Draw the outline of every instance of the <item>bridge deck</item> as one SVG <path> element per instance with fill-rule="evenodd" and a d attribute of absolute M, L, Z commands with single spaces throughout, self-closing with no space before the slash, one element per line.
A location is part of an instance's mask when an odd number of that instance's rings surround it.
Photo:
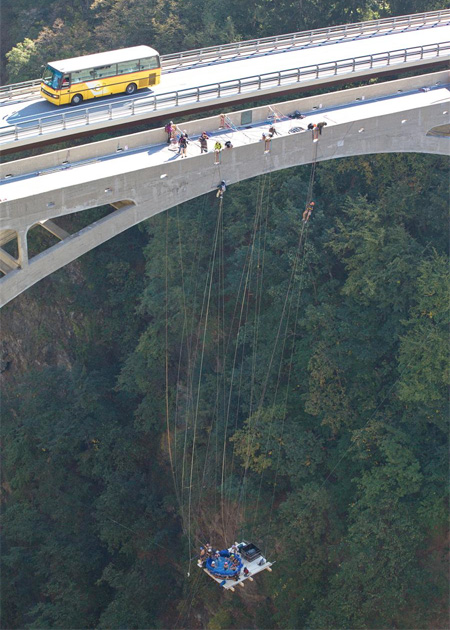
<path fill-rule="evenodd" d="M 117 176 L 183 159 L 177 152 L 177 148 L 169 146 L 165 143 L 158 143 L 142 148 L 108 154 L 98 158 L 74 162 L 69 165 L 21 175 L 0 181 L 0 201 L 6 202 L 89 182 L 94 182 L 106 177 Z M 304 132 L 309 123 L 326 122 L 328 127 L 361 121 L 373 117 L 381 117 L 386 114 L 401 113 L 406 123 L 409 110 L 421 108 L 436 103 L 442 103 L 444 109 L 449 100 L 449 86 L 436 86 L 422 92 L 416 89 L 414 91 L 350 103 L 341 106 L 303 112 L 307 117 L 302 120 L 289 119 L 276 123 L 276 129 L 280 135 L 274 137 L 274 143 L 278 137 L 292 133 L 293 129 L 298 129 L 300 133 Z M 224 146 L 225 140 L 230 140 L 235 148 L 261 141 L 262 133 L 267 133 L 271 123 L 264 121 L 235 129 L 219 129 L 220 116 L 217 116 L 217 129 L 205 129 L 211 137 L 208 143 L 210 155 L 203 158 L 213 160 L 212 154 L 214 143 L 218 139 Z M 187 158 L 198 156 L 200 151 L 198 136 L 191 138 L 187 151 Z M 261 146 L 261 153 L 265 152 Z"/>
<path fill-rule="evenodd" d="M 181 112 L 201 107 L 217 105 L 253 97 L 257 94 L 270 94 L 309 85 L 317 85 L 341 78 L 362 76 L 383 72 L 396 67 L 411 67 L 448 58 L 450 51 L 428 52 L 421 58 L 420 47 L 450 41 L 450 25 L 445 21 L 433 27 L 421 26 L 411 30 L 374 33 L 372 37 L 357 37 L 333 43 L 325 42 L 279 50 L 270 50 L 264 54 L 260 52 L 226 60 L 218 59 L 200 67 L 183 68 L 176 72 L 163 75 L 160 85 L 151 90 L 141 90 L 133 100 L 123 96 L 106 98 L 87 102 L 85 107 L 74 108 L 69 106 L 57 107 L 39 98 L 33 101 L 7 103 L 0 107 L 0 144 L 6 151 L 44 140 L 94 130 L 99 130 L 110 126 L 161 116 L 174 116 Z M 313 70 L 302 75 L 300 84 L 289 72 L 301 68 L 307 68 L 318 64 L 322 69 L 318 77 Z M 410 57 L 400 55 L 393 60 L 382 57 L 386 51 L 410 50 Z M 328 65 L 340 60 L 356 59 L 360 60 L 356 67 L 344 63 L 338 69 Z M 237 89 L 227 83 L 244 81 Z M 259 75 L 265 75 L 263 86 L 257 81 Z M 281 79 L 279 73 L 289 73 Z"/>
<path fill-rule="evenodd" d="M 0 279 L 0 305 L 6 303 L 43 278 L 125 230 L 165 210 L 215 189 L 222 179 L 231 184 L 269 172 L 318 161 L 368 154 L 392 152 L 418 152 L 449 155 L 449 139 L 442 131 L 448 123 L 448 72 L 441 72 L 280 103 L 272 108 L 285 115 L 299 109 L 308 115 L 302 120 L 283 119 L 277 126 L 280 134 L 275 137 L 267 154 L 261 139 L 262 130 L 268 130 L 268 105 L 228 114 L 233 125 L 244 125 L 233 131 L 219 128 L 221 115 L 188 122 L 185 127 L 194 138 L 205 129 L 223 140 L 231 136 L 235 148 L 222 152 L 221 163 L 215 166 L 212 153 L 200 155 L 200 146 L 190 143 L 188 159 L 177 157 L 168 149 L 163 128 L 156 129 L 11 162 L 0 166 L 3 178 L 0 193 L 3 199 L 0 215 L 0 233 L 5 230 L 8 241 L 11 229 L 17 234 L 17 259 L 0 249 L 0 271 L 6 275 Z M 65 236 L 58 225 L 58 217 L 105 205 L 116 209 L 75 233 Z M 63 240 L 29 258 L 27 236 L 30 228 L 38 223 Z M 298 129 L 308 123 L 326 121 L 327 125 L 314 145 L 310 133 Z M 253 118 L 253 125 L 244 124 Z"/>

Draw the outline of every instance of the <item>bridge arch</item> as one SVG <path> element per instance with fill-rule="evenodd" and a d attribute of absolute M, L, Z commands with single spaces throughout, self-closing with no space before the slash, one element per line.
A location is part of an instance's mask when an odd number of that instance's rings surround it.
<path fill-rule="evenodd" d="M 444 133 L 429 134 L 430 129 L 442 126 L 447 112 L 440 98 L 424 106 L 418 106 L 405 111 L 395 111 L 381 116 L 373 115 L 326 127 L 316 146 L 309 131 L 274 137 L 270 152 L 264 153 L 263 143 L 255 142 L 223 152 L 220 164 L 215 164 L 211 153 L 142 168 L 119 175 L 108 175 L 52 192 L 50 201 L 48 192 L 35 195 L 18 203 L 8 203 L 9 230 L 13 227 L 16 212 L 19 237 L 34 223 L 40 220 L 39 213 L 45 211 L 48 219 L 108 204 L 114 207 L 115 211 L 63 240 L 30 260 L 24 259 L 20 267 L 13 270 L 0 280 L 1 305 L 5 304 L 40 280 L 118 234 L 163 211 L 214 190 L 222 179 L 231 184 L 274 171 L 311 163 L 317 150 L 317 161 L 371 154 L 409 152 L 449 155 L 448 138 Z M 52 216 L 48 216 L 50 203 Z"/>

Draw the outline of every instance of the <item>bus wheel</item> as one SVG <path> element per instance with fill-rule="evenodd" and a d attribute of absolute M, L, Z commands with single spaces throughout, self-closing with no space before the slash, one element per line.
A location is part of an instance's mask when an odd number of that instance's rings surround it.
<path fill-rule="evenodd" d="M 71 104 L 74 105 L 79 105 L 83 100 L 83 96 L 80 94 L 76 94 L 72 97 L 71 102 Z"/>
<path fill-rule="evenodd" d="M 132 83 L 127 86 L 125 91 L 126 93 L 126 94 L 130 95 L 134 94 L 137 90 L 137 87 L 135 83 Z"/>

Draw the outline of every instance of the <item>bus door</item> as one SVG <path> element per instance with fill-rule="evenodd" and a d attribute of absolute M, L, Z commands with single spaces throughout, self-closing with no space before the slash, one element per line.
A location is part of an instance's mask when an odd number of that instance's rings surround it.
<path fill-rule="evenodd" d="M 69 74 L 67 74 L 62 77 L 60 84 L 60 104 L 65 104 L 70 102 L 70 95 L 71 79 Z"/>

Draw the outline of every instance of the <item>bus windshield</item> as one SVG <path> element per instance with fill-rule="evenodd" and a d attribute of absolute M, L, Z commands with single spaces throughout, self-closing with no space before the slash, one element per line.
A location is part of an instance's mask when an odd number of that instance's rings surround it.
<path fill-rule="evenodd" d="M 42 79 L 45 84 L 50 87 L 56 90 L 60 87 L 60 83 L 62 78 L 62 73 L 56 70 L 50 66 L 47 66 L 44 72 Z"/>

